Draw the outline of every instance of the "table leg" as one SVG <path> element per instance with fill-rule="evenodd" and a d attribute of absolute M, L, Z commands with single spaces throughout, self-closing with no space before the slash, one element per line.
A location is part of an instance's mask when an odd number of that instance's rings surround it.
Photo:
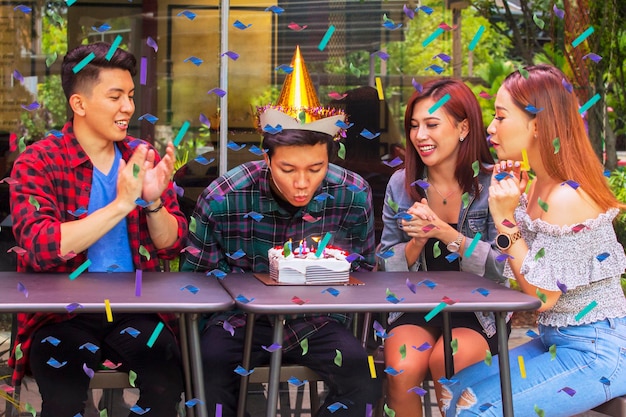
<path fill-rule="evenodd" d="M 446 378 L 449 379 L 454 375 L 454 362 L 451 343 L 452 339 L 451 330 L 450 317 L 450 313 L 445 311 L 441 312 L 443 320 L 443 333 L 444 347 L 445 369 Z"/>
<path fill-rule="evenodd" d="M 271 356 L 269 381 L 266 417 L 275 417 L 278 403 L 278 395 L 282 355 L 282 349 L 276 349 Z M 283 343 L 283 336 L 285 315 L 279 314 L 274 317 L 274 338 L 273 343 L 280 345 Z"/>
<path fill-rule="evenodd" d="M 509 354 L 508 345 L 508 333 L 506 323 L 507 312 L 496 312 L 496 327 L 498 340 L 499 354 L 498 353 L 499 361 L 500 377 L 503 413 L 504 417 L 514 417 L 512 395 L 512 391 Z"/>
<path fill-rule="evenodd" d="M 255 313 L 247 313 L 246 322 L 246 330 L 244 342 L 243 352 L 242 367 L 247 370 L 249 370 L 250 364 L 252 342 L 254 325 L 256 318 Z M 240 382 L 240 388 L 237 407 L 237 417 L 245 417 L 247 399 L 248 383 L 249 378 L 248 375 L 242 375 Z"/>
<path fill-rule="evenodd" d="M 191 368 L 189 356 L 189 350 L 187 320 L 184 313 L 179 316 L 180 336 L 180 341 L 182 364 L 184 373 L 185 385 L 185 401 L 187 401 L 194 397 L 194 392 L 191 374 Z M 187 410 L 187 414 L 191 417 L 195 417 L 194 410 L 191 408 Z"/>
<path fill-rule="evenodd" d="M 198 417 L 208 417 L 206 402 L 202 367 L 202 361 L 200 345 L 200 338 L 198 324 L 198 314 L 192 313 L 194 314 L 186 314 L 187 329 L 189 340 L 190 364 L 191 368 L 192 382 L 195 398 L 197 398 L 201 403 L 195 411 Z"/>

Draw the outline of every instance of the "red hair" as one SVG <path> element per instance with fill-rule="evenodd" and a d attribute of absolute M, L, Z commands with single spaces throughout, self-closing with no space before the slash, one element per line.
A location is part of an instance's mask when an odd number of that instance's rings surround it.
<path fill-rule="evenodd" d="M 420 101 L 431 98 L 436 102 L 448 93 L 451 98 L 440 108 L 458 124 L 467 118 L 469 133 L 465 139 L 460 145 L 455 173 L 455 177 L 464 192 L 473 193 L 477 196 L 479 192 L 478 180 L 474 175 L 472 164 L 479 160 L 483 172 L 490 173 L 491 169 L 485 165 L 493 165 L 494 161 L 488 146 L 480 106 L 472 91 L 459 79 L 444 78 L 430 81 L 424 85 L 421 93 L 416 91 L 408 101 L 405 113 L 404 123 L 406 139 L 410 142 L 411 121 L 414 108 Z M 415 201 L 419 201 L 424 195 L 419 186 L 410 184 L 423 177 L 426 167 L 414 146 L 407 146 L 405 160 L 405 187 L 408 193 Z"/>
<path fill-rule="evenodd" d="M 536 119 L 538 145 L 542 162 L 549 176 L 560 181 L 575 180 L 596 204 L 604 210 L 622 206 L 614 196 L 603 173 L 604 168 L 594 151 L 588 137 L 584 122 L 579 112 L 579 106 L 575 95 L 567 90 L 564 85 L 568 80 L 562 72 L 553 66 L 545 65 L 527 66 L 528 77 L 523 76 L 519 71 L 512 72 L 505 80 L 503 86 L 509 93 L 515 105 L 524 111 L 529 104 L 542 110 L 532 116 Z M 560 149 L 555 154 L 553 140 L 559 137 Z"/>

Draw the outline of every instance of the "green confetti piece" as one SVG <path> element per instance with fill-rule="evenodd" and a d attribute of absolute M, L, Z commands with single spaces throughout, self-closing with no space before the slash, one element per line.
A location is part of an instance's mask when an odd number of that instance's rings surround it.
<path fill-rule="evenodd" d="M 29 198 L 29 203 L 34 206 L 37 211 L 40 209 L 40 205 L 37 200 L 36 200 L 34 196 L 31 195 Z"/>
<path fill-rule="evenodd" d="M 543 30 L 545 26 L 545 22 L 541 19 L 535 14 L 533 16 L 533 20 L 538 27 Z"/>
<path fill-rule="evenodd" d="M 551 355 L 551 360 L 557 359 L 556 358 L 556 348 L 557 350 L 556 344 L 554 344 L 549 347 L 549 351 Z"/>
<path fill-rule="evenodd" d="M 306 355 L 308 352 L 308 338 L 304 338 L 300 343 L 300 344 L 302 351 L 302 356 Z"/>
<path fill-rule="evenodd" d="M 468 192 L 464 192 L 462 196 L 462 201 L 463 205 L 462 206 L 464 209 L 468 207 L 470 199 L 470 196 Z"/>
<path fill-rule="evenodd" d="M 528 79 L 529 77 L 529 72 L 527 70 L 520 66 L 519 68 L 518 66 L 518 71 L 519 71 L 523 78 Z"/>
<path fill-rule="evenodd" d="M 135 387 L 135 383 L 137 376 L 137 375 L 133 370 L 129 370 L 128 374 L 129 380 L 129 384 L 133 387 Z"/>
<path fill-rule="evenodd" d="M 458 338 L 457 340 L 456 338 L 451 341 L 452 354 L 455 355 L 457 353 L 458 349 Z"/>
<path fill-rule="evenodd" d="M 560 150 L 560 139 L 558 137 L 553 140 L 554 154 L 557 154 Z"/>
<path fill-rule="evenodd" d="M 20 344 L 16 345 L 14 353 L 16 361 L 20 361 L 23 356 L 23 353 L 21 349 L 21 342 Z"/>
<path fill-rule="evenodd" d="M 441 254 L 441 250 L 439 244 L 441 243 L 438 241 L 437 240 L 433 246 L 433 256 L 434 258 L 438 258 Z"/>
<path fill-rule="evenodd" d="M 140 171 L 140 167 L 136 164 L 133 164 L 133 174 L 134 178 L 137 178 Z"/>
<path fill-rule="evenodd" d="M 539 197 L 538 197 L 537 201 L 539 206 L 541 207 L 544 212 L 548 212 L 549 206 L 548 204 Z"/>
<path fill-rule="evenodd" d="M 484 362 L 487 366 L 491 366 L 492 364 L 492 355 L 490 351 L 491 350 L 486 350 L 486 354 L 485 357 Z"/>
<path fill-rule="evenodd" d="M 396 413 L 393 409 L 389 408 L 387 404 L 384 404 L 384 411 L 386 416 L 391 417 L 395 417 Z"/>
<path fill-rule="evenodd" d="M 37 412 L 35 408 L 29 403 L 26 403 L 24 407 L 27 412 L 31 414 L 32 414 L 33 417 L 36 417 Z"/>
<path fill-rule="evenodd" d="M 58 56 L 56 52 L 53 53 L 48 55 L 47 54 L 45 61 L 46 67 L 50 68 L 54 63 L 57 60 Z"/>
<path fill-rule="evenodd" d="M 151 259 L 151 256 L 148 250 L 142 245 L 140 245 L 139 251 L 140 255 L 144 256 L 148 261 Z"/>
<path fill-rule="evenodd" d="M 399 207 L 399 205 L 390 198 L 387 201 L 387 202 L 394 212 L 397 212 Z"/>
<path fill-rule="evenodd" d="M 290 256 L 291 254 L 291 242 L 289 241 L 283 245 L 283 256 L 286 257 Z"/>
<path fill-rule="evenodd" d="M 102 410 L 101 409 L 99 413 L 99 417 L 108 417 L 107 409 L 106 408 Z"/>
<path fill-rule="evenodd" d="M 547 298 L 546 294 L 542 293 L 539 289 L 538 287 L 536 290 L 536 294 L 538 298 L 543 302 L 541 303 L 546 303 L 547 299 Z"/>
<path fill-rule="evenodd" d="M 536 254 L 534 258 L 535 262 L 536 261 L 545 256 L 545 248 L 541 248 Z"/>
<path fill-rule="evenodd" d="M 19 138 L 18 143 L 18 152 L 20 153 L 24 152 L 26 148 L 25 139 L 23 136 Z"/>
<path fill-rule="evenodd" d="M 302 124 L 306 123 L 306 112 L 304 111 L 300 111 L 297 116 L 300 123 Z"/>
<path fill-rule="evenodd" d="M 534 410 L 536 414 L 540 417 L 545 417 L 545 411 L 541 409 L 536 405 L 534 405 Z"/>
<path fill-rule="evenodd" d="M 575 320 L 578 321 L 587 314 L 594 308 L 597 306 L 597 302 L 595 301 L 593 301 L 590 303 L 582 310 L 575 316 Z"/>
<path fill-rule="evenodd" d="M 191 233 L 195 233 L 196 231 L 197 225 L 195 217 L 191 217 L 189 223 L 189 227 L 188 225 L 189 230 Z"/>
<path fill-rule="evenodd" d="M 401 359 L 404 360 L 406 357 L 406 344 L 403 344 L 400 348 L 399 350 L 401 355 Z"/>
<path fill-rule="evenodd" d="M 466 257 L 470 257 L 475 249 L 475 248 L 480 240 L 481 236 L 482 236 L 480 232 L 478 232 L 474 237 L 471 242 L 470 244 L 465 251 L 463 256 Z"/>
<path fill-rule="evenodd" d="M 477 177 L 479 174 L 480 168 L 480 164 L 478 160 L 477 160 L 472 163 L 473 174 L 474 172 L 473 177 Z"/>
<path fill-rule="evenodd" d="M 336 355 L 334 359 L 334 362 L 336 366 L 341 367 L 342 365 L 342 352 L 336 349 Z"/>
<path fill-rule="evenodd" d="M 344 144 L 340 142 L 339 145 L 338 153 L 338 157 L 343 160 L 345 160 L 346 149 Z"/>
<path fill-rule="evenodd" d="M 361 72 L 360 70 L 351 63 L 350 64 L 349 69 L 350 67 L 350 72 L 358 78 L 360 78 Z"/>

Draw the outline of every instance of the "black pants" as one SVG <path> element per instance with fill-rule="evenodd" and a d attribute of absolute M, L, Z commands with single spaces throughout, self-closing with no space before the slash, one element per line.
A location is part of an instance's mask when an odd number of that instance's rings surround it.
<path fill-rule="evenodd" d="M 308 338 L 308 351 L 304 356 L 301 349 L 297 348 L 283 353 L 283 363 L 304 365 L 317 372 L 329 387 L 329 393 L 317 416 L 347 416 L 362 417 L 366 415 L 366 405 L 371 403 L 374 408 L 382 393 L 380 378 L 372 379 L 365 350 L 346 327 L 334 321 L 331 321 Z M 222 417 L 235 417 L 241 377 L 234 371 L 237 366 L 242 364 L 245 328 L 236 328 L 233 336 L 220 326 L 209 326 L 202 335 L 201 341 L 206 400 L 209 416 L 215 416 L 216 404 L 222 404 Z M 267 320 L 259 319 L 255 325 L 251 357 L 251 368 L 269 363 L 271 353 L 261 348 L 272 344 L 273 329 Z M 341 408 L 333 414 L 327 407 L 336 402 L 342 402 L 348 409 Z M 341 368 L 335 364 L 338 349 L 343 357 Z"/>
<path fill-rule="evenodd" d="M 119 370 L 127 372 L 131 370 L 137 374 L 135 385 L 141 391 L 137 405 L 143 409 L 151 408 L 147 415 L 154 417 L 173 417 L 177 415 L 177 407 L 183 387 L 183 380 L 180 351 L 173 334 L 166 329 L 162 330 L 152 347 L 148 347 L 147 343 L 160 320 L 158 316 L 149 314 L 118 314 L 112 323 L 107 322 L 103 314 L 80 314 L 70 320 L 42 327 L 34 334 L 30 357 L 30 365 L 42 398 L 42 408 L 41 417 L 73 417 L 84 412 L 90 378 L 85 371 L 85 367 L 98 371 L 101 363 L 108 359 L 114 363 L 121 363 Z M 131 327 L 141 332 L 135 337 L 123 330 Z M 85 343 L 91 343 L 100 349 L 88 349 Z M 46 339 L 50 336 L 61 342 L 54 346 L 54 339 Z M 131 416 L 140 415 L 132 412 Z"/>

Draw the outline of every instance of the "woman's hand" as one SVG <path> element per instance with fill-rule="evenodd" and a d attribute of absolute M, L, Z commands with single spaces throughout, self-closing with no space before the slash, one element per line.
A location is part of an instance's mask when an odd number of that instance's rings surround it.
<path fill-rule="evenodd" d="M 514 210 L 519 203 L 519 199 L 521 194 L 525 188 L 528 181 L 528 177 L 526 171 L 521 171 L 519 161 L 502 161 L 494 166 L 493 173 L 489 190 L 489 209 L 496 225 L 500 224 L 506 219 L 513 221 Z"/>

